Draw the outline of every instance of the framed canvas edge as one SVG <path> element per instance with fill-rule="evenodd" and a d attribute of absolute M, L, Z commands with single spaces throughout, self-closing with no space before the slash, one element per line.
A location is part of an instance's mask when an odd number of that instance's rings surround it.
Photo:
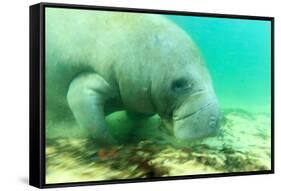
<path fill-rule="evenodd" d="M 42 91 L 43 87 L 42 80 L 42 45 L 43 47 L 42 38 L 42 4 L 36 4 L 29 7 L 29 47 L 30 51 L 29 60 L 30 67 L 29 70 L 29 82 L 30 86 L 29 91 L 29 184 L 36 187 L 43 188 L 45 183 L 44 179 L 43 168 L 43 145 L 42 141 L 44 140 L 43 132 L 44 130 L 42 118 L 42 113 L 43 109 L 42 104 Z"/>
<path fill-rule="evenodd" d="M 69 187 L 72 186 L 84 186 L 105 184 L 128 183 L 158 181 L 177 180 L 201 178 L 212 178 L 237 176 L 252 175 L 273 174 L 275 168 L 274 151 L 275 153 L 274 144 L 274 111 L 275 113 L 274 104 L 274 69 L 274 17 L 243 15 L 223 14 L 180 11 L 168 10 L 144 9 L 137 8 L 117 7 L 72 4 L 50 3 L 42 3 L 44 2 L 30 6 L 30 13 L 32 8 L 39 9 L 39 38 L 37 39 L 31 34 L 32 24 L 30 15 L 30 136 L 29 140 L 30 144 L 29 177 L 30 177 L 29 184 L 36 187 L 41 188 Z M 115 11 L 160 14 L 170 14 L 174 15 L 197 16 L 202 17 L 225 18 L 257 20 L 271 21 L 271 169 L 269 170 L 222 173 L 204 174 L 199 174 L 179 176 L 162 177 L 152 178 L 122 179 L 96 181 L 76 182 L 57 183 L 47 184 L 45 180 L 46 176 L 45 151 L 45 7 L 58 8 L 85 9 L 92 10 Z M 38 62 L 31 61 L 34 56 L 39 60 L 39 77 L 32 71 L 32 67 L 38 65 Z M 31 125 L 38 119 L 33 119 L 36 114 L 34 110 L 39 111 L 39 132 L 37 132 L 35 126 Z M 34 102 L 33 97 L 39 94 L 39 106 L 34 107 Z M 39 44 L 39 50 L 34 50 L 32 47 L 32 40 Z M 34 182 L 31 178 L 36 172 L 39 180 Z M 34 130 L 39 137 L 39 140 L 34 141 L 32 135 L 34 135 Z M 39 87 L 35 87 L 37 84 L 31 81 L 32 78 L 39 80 Z M 38 144 L 39 149 L 35 151 L 31 144 L 31 143 Z M 36 158 L 36 164 L 31 164 L 33 158 Z M 35 170 L 34 166 L 40 169 Z"/>

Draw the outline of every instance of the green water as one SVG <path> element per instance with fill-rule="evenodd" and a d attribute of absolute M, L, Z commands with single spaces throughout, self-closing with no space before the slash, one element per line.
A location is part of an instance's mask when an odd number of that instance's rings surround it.
<path fill-rule="evenodd" d="M 218 18 L 175 16 L 167 16 L 189 34 L 198 46 L 204 58 L 212 77 L 215 90 L 220 102 L 222 108 L 241 108 L 253 111 L 270 112 L 270 101 L 271 97 L 270 92 L 271 84 L 270 86 L 271 40 L 271 25 L 270 21 L 249 20 L 241 19 Z"/>

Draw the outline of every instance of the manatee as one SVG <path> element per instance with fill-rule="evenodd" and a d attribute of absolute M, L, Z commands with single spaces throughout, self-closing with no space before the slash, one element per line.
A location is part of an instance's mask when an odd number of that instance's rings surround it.
<path fill-rule="evenodd" d="M 211 78 L 198 48 L 189 35 L 177 25 L 164 16 L 153 14 L 141 14 L 121 12 L 112 12 L 60 9 L 51 8 L 46 10 L 46 109 L 48 114 L 62 119 L 65 115 L 72 115 L 79 125 L 87 130 L 92 138 L 98 143 L 109 145 L 117 142 L 110 133 L 104 117 L 110 113 L 121 110 L 125 110 L 129 113 L 147 118 L 157 113 L 167 128 L 171 130 L 175 138 L 184 141 L 214 135 L 219 128 L 219 104 L 213 88 Z"/>

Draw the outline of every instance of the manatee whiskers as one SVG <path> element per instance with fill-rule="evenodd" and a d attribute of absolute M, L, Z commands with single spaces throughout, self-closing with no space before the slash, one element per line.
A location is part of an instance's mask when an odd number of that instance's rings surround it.
<path fill-rule="evenodd" d="M 209 103 L 205 105 L 200 108 L 199 110 L 189 113 L 188 114 L 177 118 L 175 115 L 173 118 L 173 120 L 176 121 L 184 119 L 189 117 L 193 115 L 201 112 L 205 110 L 210 106 L 213 104 L 216 104 L 214 103 Z M 213 116 L 210 118 L 215 118 Z"/>

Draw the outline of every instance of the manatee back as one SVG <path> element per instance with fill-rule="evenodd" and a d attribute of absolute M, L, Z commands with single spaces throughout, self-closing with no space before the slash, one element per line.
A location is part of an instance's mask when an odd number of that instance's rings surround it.
<path fill-rule="evenodd" d="M 47 110 L 56 111 L 54 117 L 60 119 L 64 115 L 70 113 L 66 100 L 66 96 L 69 85 L 74 78 L 81 73 L 86 72 L 94 72 L 99 74 L 113 86 L 118 89 L 122 88 L 121 93 L 129 106 L 135 100 L 130 100 L 129 93 L 143 96 L 138 90 L 142 87 L 147 87 L 156 76 L 161 80 L 167 78 L 167 71 L 172 71 L 171 64 L 174 60 L 173 47 L 180 49 L 179 45 L 174 40 L 169 39 L 175 39 L 171 34 L 177 34 L 176 41 L 186 41 L 186 35 L 174 24 L 161 16 L 157 15 L 115 12 L 93 11 L 70 9 L 51 8 L 46 10 L 46 92 Z M 147 99 L 146 93 L 142 98 Z M 159 69 L 161 69 L 161 75 L 159 75 Z M 166 67 L 166 71 L 162 70 Z"/>

